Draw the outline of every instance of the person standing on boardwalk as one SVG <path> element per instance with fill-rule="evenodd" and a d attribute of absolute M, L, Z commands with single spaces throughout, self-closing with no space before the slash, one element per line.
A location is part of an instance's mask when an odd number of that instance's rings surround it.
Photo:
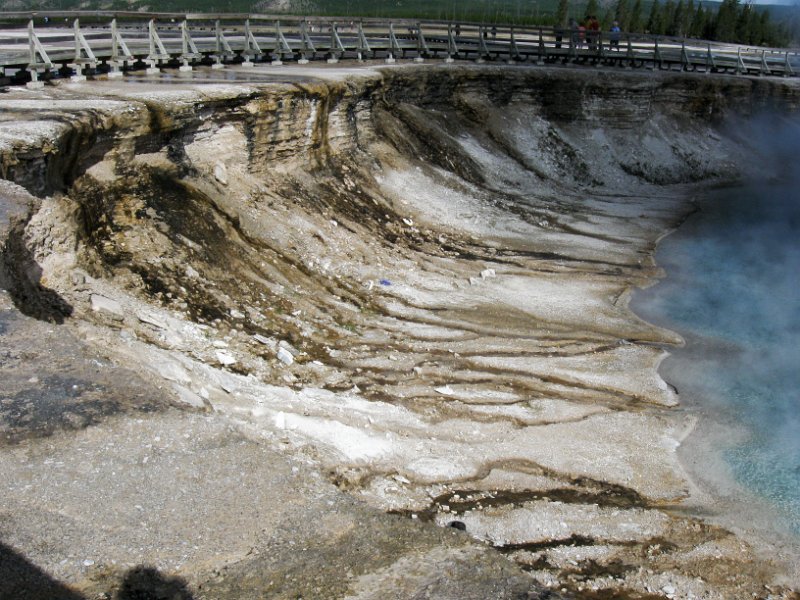
<path fill-rule="evenodd" d="M 614 21 L 610 29 L 609 42 L 611 48 L 618 51 L 621 34 L 621 30 L 618 21 Z"/>
<path fill-rule="evenodd" d="M 586 24 L 586 28 L 588 32 L 589 45 L 591 50 L 596 50 L 600 34 L 600 23 L 595 15 L 591 15 L 587 17 Z"/>

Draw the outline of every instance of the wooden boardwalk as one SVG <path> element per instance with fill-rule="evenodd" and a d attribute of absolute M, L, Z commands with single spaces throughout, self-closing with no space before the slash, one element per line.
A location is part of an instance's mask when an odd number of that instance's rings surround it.
<path fill-rule="evenodd" d="M 277 65 L 289 60 L 302 64 L 310 60 L 382 59 L 390 63 L 398 59 L 530 62 L 537 64 L 558 62 L 633 68 L 781 76 L 796 76 L 800 67 L 800 55 L 792 50 L 754 48 L 695 40 L 623 33 L 585 32 L 538 27 L 432 21 L 360 19 L 231 14 L 72 12 L 0 13 L 0 63 L 6 76 L 14 75 L 32 87 L 42 85 L 42 79 L 58 74 L 80 79 L 100 73 L 121 77 L 128 69 L 147 68 L 149 73 L 157 73 L 162 68 L 177 68 L 187 72 L 200 63 L 223 69 L 227 63 L 248 67 L 265 60 Z"/>

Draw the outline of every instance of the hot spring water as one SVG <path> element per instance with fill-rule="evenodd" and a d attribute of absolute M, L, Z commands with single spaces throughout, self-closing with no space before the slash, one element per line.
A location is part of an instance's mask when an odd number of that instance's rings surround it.
<path fill-rule="evenodd" d="M 672 356 L 665 361 L 662 376 L 677 387 L 686 410 L 699 412 L 706 420 L 725 425 L 726 438 L 712 441 L 714 457 L 692 456 L 696 471 L 702 472 L 703 465 L 721 464 L 729 477 L 764 501 L 778 530 L 800 536 L 800 185 L 763 185 L 717 191 L 701 203 L 701 209 L 660 245 L 656 258 L 668 276 L 657 285 L 637 294 L 632 308 L 643 317 L 682 333 L 687 341 L 686 347 L 672 350 Z"/>

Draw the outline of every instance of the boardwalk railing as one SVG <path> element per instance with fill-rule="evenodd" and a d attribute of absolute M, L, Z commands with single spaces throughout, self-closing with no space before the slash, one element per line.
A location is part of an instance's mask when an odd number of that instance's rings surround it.
<path fill-rule="evenodd" d="M 754 48 L 689 39 L 622 33 L 580 31 L 558 28 L 436 21 L 360 19 L 231 14 L 80 12 L 0 13 L 0 65 L 6 74 L 17 73 L 23 80 L 28 73 L 32 88 L 41 84 L 40 78 L 58 72 L 80 79 L 100 71 L 116 77 L 128 69 L 146 66 L 149 73 L 159 73 L 160 67 L 172 66 L 188 72 L 196 64 L 209 64 L 217 69 L 232 63 L 247 67 L 266 60 L 277 66 L 287 60 L 302 63 L 321 58 L 333 62 L 346 58 L 361 60 L 379 58 L 391 63 L 400 58 L 426 59 L 524 62 L 545 63 L 560 62 L 635 68 L 763 75 L 795 76 L 800 68 L 800 55 L 793 50 Z"/>

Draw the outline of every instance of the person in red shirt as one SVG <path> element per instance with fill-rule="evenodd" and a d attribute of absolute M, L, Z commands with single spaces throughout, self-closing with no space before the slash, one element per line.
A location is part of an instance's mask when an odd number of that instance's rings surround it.
<path fill-rule="evenodd" d="M 596 50 L 599 39 L 600 25 L 599 21 L 595 15 L 589 15 L 586 21 L 586 28 L 588 32 L 589 45 L 591 50 Z"/>

